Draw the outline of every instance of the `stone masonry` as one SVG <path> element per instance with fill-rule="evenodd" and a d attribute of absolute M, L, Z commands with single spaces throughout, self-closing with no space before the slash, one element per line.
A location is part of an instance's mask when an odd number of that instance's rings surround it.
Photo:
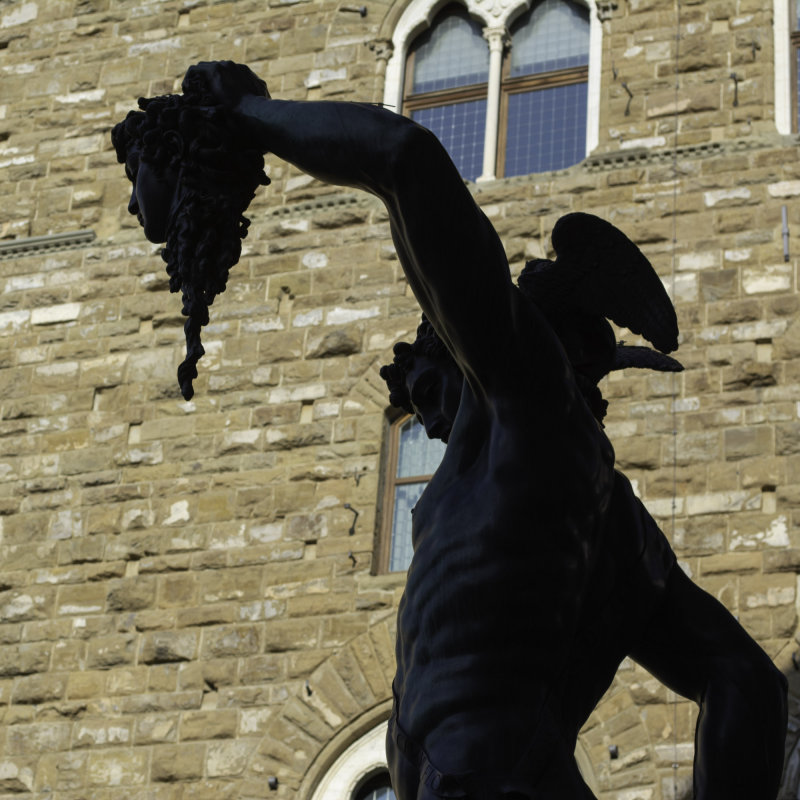
<path fill-rule="evenodd" d="M 214 304 L 193 402 L 182 402 L 175 377 L 183 346 L 179 299 L 169 294 L 162 261 L 126 212 L 129 187 L 110 147 L 109 130 L 141 96 L 175 91 L 186 67 L 199 60 L 228 58 L 249 64 L 280 98 L 382 101 L 387 39 L 404 1 L 365 0 L 366 17 L 329 0 L 209 2 L 205 0 L 0 0 L 0 728 L 0 798 L 140 800 L 307 798 L 334 750 L 358 735 L 360 720 L 389 714 L 394 616 L 405 576 L 374 572 L 388 418 L 385 391 L 377 372 L 397 339 L 412 335 L 419 314 L 392 249 L 385 210 L 367 196 L 318 184 L 275 159 L 267 159 L 273 183 L 251 205 L 252 227 L 225 294 Z M 644 249 L 676 300 L 682 333 L 682 375 L 616 373 L 603 387 L 610 404 L 607 428 L 621 465 L 673 543 L 685 570 L 732 611 L 790 678 L 793 693 L 784 798 L 795 797 L 800 782 L 797 581 L 800 559 L 800 303 L 797 291 L 800 224 L 798 138 L 775 132 L 773 5 L 747 0 L 633 0 L 604 4 L 600 145 L 587 160 L 567 170 L 471 186 L 502 238 L 515 274 L 527 258 L 549 254 L 548 234 L 559 215 L 579 209 L 599 214 L 621 227 Z M 627 660 L 581 737 L 601 800 L 666 800 L 687 795 L 696 711 Z M 94 241 L 46 249 L 56 234 L 93 230 Z M 783 260 L 781 207 L 788 208 L 790 258 Z M 347 503 L 360 512 L 353 536 Z"/>

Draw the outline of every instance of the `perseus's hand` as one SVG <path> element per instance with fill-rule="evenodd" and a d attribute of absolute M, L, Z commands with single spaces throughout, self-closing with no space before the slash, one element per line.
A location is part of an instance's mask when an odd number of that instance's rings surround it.
<path fill-rule="evenodd" d="M 255 75 L 249 67 L 230 61 L 217 61 L 213 62 L 201 62 L 189 68 L 182 82 L 183 95 L 191 95 L 197 98 L 200 105 L 221 106 L 234 111 L 245 96 L 253 96 L 264 98 L 270 98 L 266 83 Z"/>

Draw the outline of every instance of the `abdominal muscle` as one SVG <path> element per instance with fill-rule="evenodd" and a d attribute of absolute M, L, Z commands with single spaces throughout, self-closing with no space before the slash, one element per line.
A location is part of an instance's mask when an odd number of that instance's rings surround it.
<path fill-rule="evenodd" d="M 547 718 L 545 734 L 552 739 L 560 708 L 559 698 L 584 587 L 596 555 L 604 507 L 613 468 L 613 452 L 590 418 L 588 423 L 581 413 L 559 453 L 530 455 L 537 443 L 514 431 L 492 430 L 491 443 L 466 470 L 458 470 L 458 443 L 454 435 L 442 465 L 419 502 L 413 518 L 415 550 L 398 616 L 397 673 L 395 680 L 400 726 L 422 747 L 440 770 L 457 774 L 479 770 L 510 769 L 529 749 L 541 721 Z M 564 452 L 577 452 L 584 454 L 579 463 L 564 461 Z"/>

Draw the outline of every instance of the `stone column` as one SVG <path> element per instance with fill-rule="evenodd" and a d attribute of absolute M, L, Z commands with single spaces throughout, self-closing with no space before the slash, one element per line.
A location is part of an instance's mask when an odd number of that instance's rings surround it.
<path fill-rule="evenodd" d="M 481 182 L 495 179 L 499 120 L 500 88 L 502 76 L 502 55 L 509 42 L 508 30 L 504 26 L 484 29 L 483 36 L 489 42 L 490 55 L 484 148 L 482 173 L 476 181 Z"/>
<path fill-rule="evenodd" d="M 387 39 L 376 39 L 367 43 L 368 49 L 374 53 L 376 64 L 376 74 L 381 77 L 385 76 L 387 64 L 393 53 L 394 48 L 391 40 Z"/>

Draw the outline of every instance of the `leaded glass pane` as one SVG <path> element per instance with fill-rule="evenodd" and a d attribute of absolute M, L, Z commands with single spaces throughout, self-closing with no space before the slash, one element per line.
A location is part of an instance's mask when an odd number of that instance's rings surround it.
<path fill-rule="evenodd" d="M 589 43 L 589 12 L 585 7 L 565 0 L 542 0 L 521 18 L 512 35 L 511 62 L 511 77 L 534 74 L 574 67 L 588 65 Z"/>
<path fill-rule="evenodd" d="M 436 471 L 442 459 L 446 446 L 441 440 L 428 438 L 424 428 L 415 417 L 410 417 L 401 427 L 399 433 L 399 453 L 396 477 L 402 478 L 431 475 Z"/>
<path fill-rule="evenodd" d="M 561 169 L 581 161 L 585 156 L 585 142 L 587 118 L 587 83 L 579 83 L 564 86 L 510 95 L 509 100 L 507 141 L 505 159 L 505 175 L 509 176 Z"/>
<path fill-rule="evenodd" d="M 437 470 L 447 446 L 439 440 L 427 438 L 424 427 L 412 416 L 401 427 L 398 433 L 399 437 L 397 478 L 411 478 L 431 475 Z M 427 483 L 426 479 L 408 483 L 395 485 L 392 534 L 389 562 L 389 571 L 405 571 L 410 564 L 413 552 L 411 535 L 412 519 L 411 511 L 418 501 Z"/>
<path fill-rule="evenodd" d="M 466 15 L 451 13 L 443 17 L 417 39 L 415 47 L 413 86 L 412 90 L 414 94 L 484 83 L 488 80 L 489 53 L 487 44 L 482 36 L 481 27 Z"/>
<path fill-rule="evenodd" d="M 399 485 L 395 486 L 395 499 L 389 567 L 389 571 L 403 571 L 408 569 L 413 555 L 412 538 L 412 518 L 411 511 L 418 501 L 428 481 L 421 482 Z"/>
<path fill-rule="evenodd" d="M 371 791 L 358 800 L 396 800 L 395 792 L 389 787 L 381 787 Z"/>
<path fill-rule="evenodd" d="M 486 99 L 452 104 L 417 110 L 411 113 L 413 119 L 432 131 L 439 138 L 455 164 L 460 174 L 467 180 L 474 180 L 482 173 L 483 147 L 486 118 Z"/>

